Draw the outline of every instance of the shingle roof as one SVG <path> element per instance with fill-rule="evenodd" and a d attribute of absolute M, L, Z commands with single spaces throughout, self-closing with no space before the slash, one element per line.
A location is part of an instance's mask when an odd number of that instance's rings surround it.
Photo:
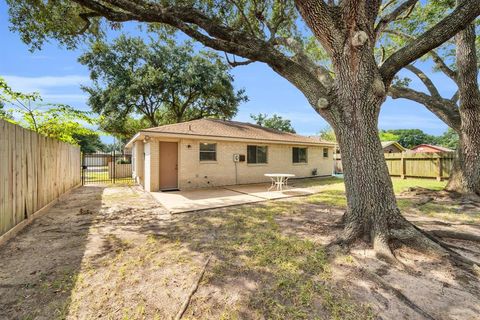
<path fill-rule="evenodd" d="M 249 123 L 216 119 L 209 119 L 205 118 L 181 123 L 167 125 L 141 130 L 142 134 L 150 132 L 155 133 L 173 134 L 185 135 L 239 139 L 260 140 L 262 141 L 302 143 L 310 143 L 332 145 L 332 143 L 326 141 L 322 141 L 317 138 L 303 136 L 296 134 L 288 133 L 272 129 Z"/>
<path fill-rule="evenodd" d="M 412 148 L 412 150 L 414 150 L 420 147 L 424 146 L 439 150 L 439 151 L 448 152 L 454 152 L 455 150 L 440 146 L 428 144 L 421 144 Z"/>
<path fill-rule="evenodd" d="M 402 151 L 408 150 L 405 148 L 396 141 L 383 141 L 382 143 L 381 141 L 382 147 L 383 148 L 385 148 L 391 145 L 395 145 L 396 147 Z"/>

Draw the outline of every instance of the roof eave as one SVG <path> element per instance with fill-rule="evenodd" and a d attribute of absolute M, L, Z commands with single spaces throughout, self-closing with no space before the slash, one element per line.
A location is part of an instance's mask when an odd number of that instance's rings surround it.
<path fill-rule="evenodd" d="M 142 136 L 142 131 L 139 132 L 132 137 L 127 143 L 124 148 L 127 149 L 131 149 L 133 147 L 133 143 L 137 140 Z"/>
<path fill-rule="evenodd" d="M 266 143 L 274 144 L 305 145 L 314 145 L 319 146 L 334 147 L 336 143 L 325 142 L 303 141 L 280 140 L 262 139 L 239 137 L 231 137 L 210 135 L 178 133 L 151 131 L 146 129 L 142 130 L 127 143 L 127 145 L 134 141 L 136 136 L 140 134 L 146 135 L 150 135 L 155 137 L 178 138 L 203 139 L 217 140 L 226 141 L 244 141 L 248 142 L 250 141 Z"/>

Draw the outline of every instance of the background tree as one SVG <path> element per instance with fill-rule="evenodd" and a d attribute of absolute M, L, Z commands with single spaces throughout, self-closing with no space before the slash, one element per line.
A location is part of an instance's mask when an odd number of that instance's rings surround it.
<path fill-rule="evenodd" d="M 264 127 L 286 132 L 292 133 L 296 133 L 289 119 L 285 119 L 277 114 L 273 114 L 270 118 L 267 114 L 260 113 L 256 115 L 252 114 L 249 116 L 254 120 L 256 124 Z"/>
<path fill-rule="evenodd" d="M 108 133 L 115 137 L 122 145 L 125 145 L 136 133 L 142 129 L 147 128 L 152 126 L 144 117 L 136 118 L 129 116 L 122 117 L 118 114 L 111 114 L 108 116 L 100 116 L 98 120 L 99 128 L 103 131 Z"/>
<path fill-rule="evenodd" d="M 334 130 L 329 126 L 327 126 L 322 129 L 321 129 L 319 133 L 319 137 L 323 140 L 328 141 L 335 142 L 337 141 Z"/>
<path fill-rule="evenodd" d="M 191 41 L 179 46 L 174 41 L 158 37 L 158 41 L 151 38 L 147 44 L 140 38 L 132 38 L 122 35 L 111 44 L 100 41 L 95 42 L 88 51 L 79 58 L 80 62 L 89 68 L 93 86 L 83 88 L 90 96 L 88 102 L 94 112 L 99 113 L 102 117 L 102 128 L 109 133 L 123 136 L 127 133 L 117 130 L 127 125 L 132 126 L 134 118 L 140 118 L 133 126 L 137 128 L 154 127 L 164 124 L 186 121 L 207 117 L 230 119 L 236 114 L 238 105 L 247 99 L 243 90 L 235 91 L 232 84 L 233 78 L 228 72 L 229 66 L 222 62 L 218 55 L 205 51 L 195 52 Z"/>
<path fill-rule="evenodd" d="M 441 146 L 455 150 L 458 148 L 459 142 L 459 136 L 457 132 L 451 128 L 448 128 L 448 130 L 444 132 L 441 136 L 437 137 L 437 144 Z"/>
<path fill-rule="evenodd" d="M 425 250 L 443 250 L 440 245 L 411 224 L 400 214 L 378 136 L 378 116 L 388 88 L 398 71 L 448 40 L 476 18 L 480 13 L 477 0 L 466 0 L 452 11 L 446 11 L 439 22 L 400 49 L 382 58 L 377 56 L 375 49 L 381 46 L 381 35 L 389 25 L 423 4 L 417 0 L 393 1 L 370 0 L 350 1 L 325 0 L 265 1 L 188 1 L 66 0 L 56 2 L 48 6 L 35 0 L 9 1 L 12 27 L 23 34 L 23 40 L 37 47 L 49 36 L 68 44 L 73 43 L 80 33 L 98 35 L 97 31 L 103 17 L 113 23 L 131 21 L 155 23 L 154 27 L 176 28 L 206 46 L 246 59 L 239 61 L 229 59 L 232 65 L 246 64 L 255 61 L 266 63 L 277 73 L 289 81 L 303 93 L 310 104 L 334 129 L 341 150 L 347 199 L 347 210 L 344 217 L 345 229 L 338 243 L 348 245 L 359 239 L 369 239 L 377 253 L 394 259 L 390 246 L 392 239 Z M 79 14 L 86 21 L 78 25 L 77 33 L 70 33 L 71 21 L 78 21 Z M 329 64 L 319 64 L 318 57 L 328 57 Z M 60 21 L 70 17 L 73 18 L 65 28 Z"/>
<path fill-rule="evenodd" d="M 95 124 L 95 120 L 91 117 L 89 112 L 80 111 L 66 105 L 42 103 L 42 99 L 38 93 L 26 94 L 12 90 L 8 85 L 3 78 L 0 77 L 0 101 L 7 109 L 0 113 L 0 118 L 22 126 L 45 136 L 80 146 L 82 152 L 94 152 L 102 148 L 99 133 L 85 126 Z"/>
<path fill-rule="evenodd" d="M 85 153 L 94 153 L 100 151 L 104 151 L 106 148 L 104 144 L 101 140 L 97 132 L 84 132 L 80 133 L 73 133 L 72 136 L 73 140 L 79 145 L 82 152 Z"/>
<path fill-rule="evenodd" d="M 379 137 L 382 142 L 387 141 L 398 141 L 399 137 L 399 136 L 386 130 L 380 130 L 379 133 Z"/>
<path fill-rule="evenodd" d="M 479 48 L 476 34 L 478 27 L 473 23 L 467 23 L 467 28 L 456 35 L 455 39 L 446 43 L 437 50 L 432 50 L 425 58 L 431 60 L 434 66 L 433 70 L 441 73 L 452 80 L 457 89 L 453 96 L 447 96 L 418 65 L 411 64 L 404 67 L 422 82 L 426 89 L 425 91 L 418 90 L 408 85 L 411 81 L 399 81 L 390 88 L 389 95 L 395 99 L 401 98 L 411 100 L 422 104 L 458 134 L 458 144 L 453 141 L 447 143 L 452 146 L 457 145 L 457 156 L 446 189 L 468 195 L 475 195 L 480 196 L 480 146 L 480 91 L 478 83 L 478 68 L 480 64 L 477 52 Z M 421 32 L 438 21 L 441 14 L 446 8 L 451 9 L 457 4 L 462 5 L 464 0 L 457 1 L 433 2 L 428 4 L 423 11 L 414 12 L 406 21 L 397 23 L 394 30 L 387 30 L 392 47 L 399 46 L 415 37 L 417 33 Z M 456 138 L 452 131 L 446 133 L 452 138 Z"/>
<path fill-rule="evenodd" d="M 437 139 L 435 136 L 424 133 L 421 129 L 393 129 L 389 130 L 380 130 L 380 137 L 382 141 L 396 141 L 400 143 L 404 148 L 410 149 L 420 144 L 437 144 Z"/>

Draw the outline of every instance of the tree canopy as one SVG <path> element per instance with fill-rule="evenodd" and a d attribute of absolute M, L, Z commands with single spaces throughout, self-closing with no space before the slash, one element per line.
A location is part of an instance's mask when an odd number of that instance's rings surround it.
<path fill-rule="evenodd" d="M 420 144 L 436 144 L 437 140 L 435 136 L 424 133 L 421 129 L 393 129 L 389 130 L 380 130 L 380 137 L 382 141 L 396 141 L 404 147 L 410 149 Z"/>
<path fill-rule="evenodd" d="M 337 141 L 334 130 L 333 129 L 331 126 L 326 126 L 319 131 L 319 135 L 320 139 L 327 141 L 335 142 Z"/>
<path fill-rule="evenodd" d="M 478 151 L 480 147 L 480 132 L 477 127 L 480 122 L 480 90 L 478 80 L 480 62 L 478 58 L 480 51 L 479 25 L 480 21 L 476 23 L 470 23 L 452 39 L 436 49 L 432 50 L 420 60 L 431 60 L 433 67 L 430 71 L 429 64 L 410 64 L 404 67 L 409 71 L 407 76 L 398 79 L 389 89 L 389 95 L 395 99 L 402 98 L 420 103 L 433 113 L 453 130 L 446 133 L 437 143 L 450 147 L 457 147 L 457 152 L 446 189 L 459 193 L 480 196 L 480 155 Z M 464 1 L 431 1 L 426 4 L 423 11 L 415 11 L 404 20 L 396 22 L 395 28 L 388 31 L 388 45 L 394 48 L 402 45 L 437 22 L 445 8 L 451 9 L 461 5 Z M 431 71 L 436 72 L 441 72 L 445 80 L 441 83 L 430 76 Z M 412 76 L 423 84 L 423 88 L 412 85 Z M 445 86 L 446 81 L 451 85 Z"/>
<path fill-rule="evenodd" d="M 0 118 L 22 126 L 45 136 L 80 146 L 82 152 L 93 152 L 102 149 L 103 145 L 97 132 L 86 126 L 95 124 L 95 119 L 91 118 L 91 113 L 75 109 L 67 105 L 43 103 L 41 96 L 37 93 L 28 94 L 14 91 L 6 82 L 3 78 L 0 77 L 0 102 L 5 107 L 5 111 L 0 109 Z"/>
<path fill-rule="evenodd" d="M 405 219 L 399 211 L 378 135 L 378 116 L 391 84 L 400 70 L 452 38 L 480 14 L 479 0 L 463 0 L 452 10 L 449 5 L 450 0 L 430 0 L 441 5 L 436 22 L 418 33 L 412 30 L 410 39 L 398 49 L 382 50 L 385 32 L 391 25 L 424 7 L 425 1 L 413 0 L 281 0 L 251 1 L 169 0 L 161 1 L 137 0 L 62 0 L 45 2 L 33 0 L 8 0 L 13 30 L 20 32 L 23 40 L 33 48 L 38 48 L 47 38 L 54 38 L 71 48 L 88 36 L 99 37 L 105 25 L 117 27 L 123 22 L 134 21 L 148 24 L 151 29 L 177 29 L 208 47 L 243 59 L 227 58 L 231 65 L 236 66 L 261 61 L 301 91 L 313 109 L 334 128 L 342 154 L 347 203 L 343 232 L 337 243 L 348 246 L 363 238 L 369 239 L 377 253 L 388 259 L 395 260 L 391 247 L 393 240 L 425 250 L 439 246 Z"/>
<path fill-rule="evenodd" d="M 274 114 L 270 117 L 266 114 L 259 113 L 258 115 L 252 114 L 249 116 L 254 120 L 256 124 L 264 127 L 274 129 L 285 132 L 296 133 L 289 119 L 285 119 L 281 116 Z"/>
<path fill-rule="evenodd" d="M 90 75 L 93 82 L 92 86 L 82 88 L 90 95 L 88 102 L 94 112 L 101 114 L 102 128 L 106 131 L 123 137 L 127 134 L 121 129 L 127 127 L 144 128 L 208 117 L 230 119 L 235 115 L 239 104 L 247 99 L 243 90 L 235 91 L 233 87 L 233 76 L 228 72 L 229 66 L 222 62 L 218 55 L 207 51 L 195 52 L 191 41 L 177 46 L 174 41 L 160 37 L 152 38 L 147 42 L 140 38 L 122 35 L 110 44 L 102 41 L 95 42 L 88 51 L 80 57 L 79 61 L 90 69 Z"/>

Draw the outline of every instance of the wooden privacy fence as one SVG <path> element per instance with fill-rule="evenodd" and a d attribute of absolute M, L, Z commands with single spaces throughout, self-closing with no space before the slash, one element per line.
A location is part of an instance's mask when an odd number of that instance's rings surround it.
<path fill-rule="evenodd" d="M 34 132 L 0 119 L 0 244 L 3 235 L 13 228 L 29 218 L 38 211 L 54 201 L 61 195 L 81 183 L 80 176 L 80 148 L 54 139 L 45 137 Z"/>
<path fill-rule="evenodd" d="M 451 153 L 395 153 L 385 154 L 385 159 L 391 176 L 397 176 L 403 178 L 411 177 L 430 178 L 436 178 L 438 181 L 449 177 L 455 155 Z"/>
<path fill-rule="evenodd" d="M 449 177 L 455 155 L 454 153 L 448 153 L 384 153 L 390 176 L 395 176 L 403 178 L 411 177 L 426 178 L 435 178 L 439 180 L 445 179 Z M 340 155 L 338 155 L 334 160 L 335 173 L 343 173 L 343 169 Z"/>

